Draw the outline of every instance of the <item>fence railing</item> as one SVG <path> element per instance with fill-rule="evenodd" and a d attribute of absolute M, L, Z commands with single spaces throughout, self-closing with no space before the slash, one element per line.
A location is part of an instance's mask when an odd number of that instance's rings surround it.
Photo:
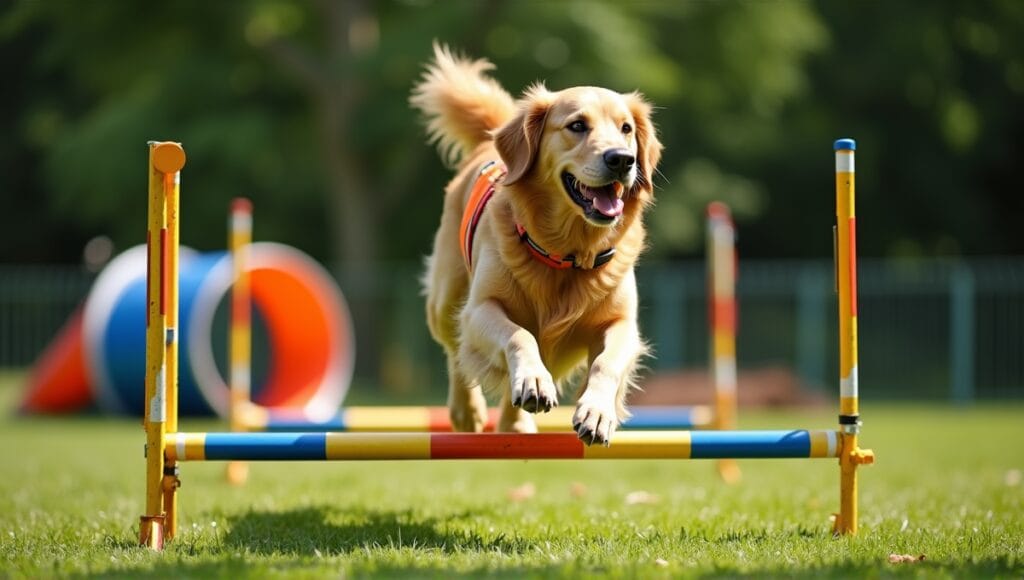
<path fill-rule="evenodd" d="M 1024 258 L 982 258 L 966 260 L 862 261 L 859 266 L 860 386 L 865 398 L 940 399 L 958 400 L 1024 398 Z M 835 388 L 837 349 L 833 269 L 830 261 L 744 261 L 740 264 L 738 357 L 741 370 L 767 366 L 788 366 L 809 386 L 828 390 Z M 356 304 L 357 386 L 381 389 L 392 394 L 441 392 L 446 381 L 444 357 L 427 332 L 419 283 L 420 265 L 404 263 L 380 265 L 374 278 L 340 275 L 342 288 L 351 303 Z M 78 267 L 0 266 L 0 367 L 28 367 L 86 295 L 95 276 Z M 641 328 L 657 352 L 648 365 L 652 371 L 705 366 L 708 358 L 703 262 L 647 263 L 637 273 L 641 299 Z"/>

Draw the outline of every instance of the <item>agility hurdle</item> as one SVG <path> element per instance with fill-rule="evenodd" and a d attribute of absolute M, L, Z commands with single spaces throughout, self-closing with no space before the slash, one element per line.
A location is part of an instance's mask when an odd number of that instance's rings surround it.
<path fill-rule="evenodd" d="M 236 198 L 231 205 L 228 242 L 233 274 L 229 344 L 230 427 L 232 432 L 298 431 L 317 430 L 357 432 L 449 432 L 453 431 L 447 407 L 396 406 L 349 407 L 323 414 L 323 408 L 311 409 L 261 406 L 251 400 L 251 303 L 248 260 L 253 228 L 253 206 L 247 198 Z M 736 413 L 735 312 L 735 230 L 728 207 L 719 201 L 708 206 L 707 232 L 708 294 L 712 380 L 715 396 L 713 406 L 633 406 L 630 417 L 620 427 L 631 430 L 700 429 L 734 429 Z M 569 407 L 560 407 L 533 417 L 539 432 L 563 432 L 571 430 L 573 409 Z M 736 461 L 724 459 L 718 462 L 719 475 L 728 483 L 736 483 L 741 476 Z M 248 471 L 245 462 L 231 461 L 226 472 L 228 481 L 237 485 L 246 482 Z M 484 431 L 496 431 L 500 411 L 491 407 Z"/>
<path fill-rule="evenodd" d="M 624 431 L 614 434 L 610 447 L 587 447 L 572 433 L 509 434 L 423 433 L 177 433 L 176 370 L 176 296 L 178 280 L 176 276 L 179 173 L 185 162 L 184 150 L 178 143 L 150 142 L 148 244 L 146 405 L 144 423 L 146 434 L 146 511 L 140 519 L 140 545 L 162 550 L 166 539 L 174 539 L 177 523 L 176 493 L 180 485 L 179 463 L 184 461 L 301 460 L 556 459 L 723 459 L 750 458 L 838 458 L 840 466 L 840 507 L 833 529 L 836 534 L 857 533 L 857 466 L 873 463 L 874 452 L 857 447 L 861 422 L 857 410 L 855 217 L 854 212 L 854 141 L 836 141 L 837 228 L 835 232 L 841 351 L 840 376 L 841 403 L 838 430 L 718 431 Z"/>
<path fill-rule="evenodd" d="M 368 431 L 451 432 L 451 428 L 447 407 L 396 406 L 346 407 L 336 411 L 262 406 L 253 402 L 250 391 L 251 377 L 251 329 L 250 286 L 248 262 L 249 247 L 252 241 L 253 209 L 250 200 L 238 198 L 232 201 L 229 223 L 229 250 L 232 258 L 234 282 L 231 293 L 231 318 L 229 336 L 230 378 L 228 382 L 231 393 L 230 423 L 232 432 L 321 430 L 363 432 Z M 735 423 L 735 371 L 729 381 L 727 373 L 717 372 L 713 374 L 716 395 L 713 406 L 638 406 L 630 408 L 632 415 L 621 427 L 627 429 L 713 429 L 732 428 Z M 708 260 L 713 263 L 719 255 L 734 256 L 733 229 L 727 207 L 719 203 L 716 207 L 714 219 L 709 219 L 709 231 L 719 232 L 708 238 Z M 547 413 L 534 415 L 534 420 L 540 432 L 567 431 L 571 429 L 573 409 L 559 406 Z M 728 269 L 720 266 L 709 269 L 709 279 L 718 281 L 711 283 L 717 290 L 713 299 L 709 292 L 709 300 L 720 301 L 718 293 L 727 293 L 731 302 L 732 293 L 734 258 L 730 256 Z M 734 368 L 734 329 L 726 336 L 712 340 L 711 348 L 716 361 L 731 359 Z M 490 409 L 484 431 L 495 431 L 498 420 L 499 410 Z M 729 353 L 718 354 L 720 349 L 727 349 Z M 730 230 L 723 238 L 722 229 Z"/>

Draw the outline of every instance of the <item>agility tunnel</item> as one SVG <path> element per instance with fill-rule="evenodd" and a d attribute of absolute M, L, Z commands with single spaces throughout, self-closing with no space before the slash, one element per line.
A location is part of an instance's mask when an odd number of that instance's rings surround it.
<path fill-rule="evenodd" d="M 353 371 L 354 345 L 350 314 L 343 297 L 330 275 L 308 255 L 283 244 L 261 242 L 252 244 L 248 272 L 251 281 L 253 333 L 259 356 L 250 371 L 253 401 L 267 407 L 296 409 L 311 417 L 334 415 L 345 397 Z M 146 303 L 146 245 L 131 248 L 114 259 L 98 277 L 82 308 L 72 316 L 37 361 L 21 406 L 22 412 L 39 413 L 72 412 L 93 405 L 105 412 L 142 415 L 144 398 L 140 385 L 145 381 Z M 183 247 L 180 254 L 179 289 L 181 318 L 179 327 L 180 389 L 179 409 L 182 415 L 228 415 L 231 399 L 226 379 L 229 363 L 224 348 L 233 275 L 229 252 L 201 253 Z"/>

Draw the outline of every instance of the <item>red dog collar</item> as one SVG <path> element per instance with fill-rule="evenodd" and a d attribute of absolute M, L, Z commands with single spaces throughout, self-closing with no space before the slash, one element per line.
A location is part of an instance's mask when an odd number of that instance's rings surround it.
<path fill-rule="evenodd" d="M 507 169 L 504 165 L 495 161 L 489 161 L 482 167 L 475 182 L 461 220 L 460 233 L 460 246 L 467 269 L 472 270 L 472 248 L 476 229 L 485 207 L 495 192 L 497 183 L 506 175 Z M 554 269 L 580 269 L 576 264 L 574 255 L 563 256 L 547 252 L 530 237 L 522 225 L 515 223 L 515 230 L 521 241 L 525 243 L 528 250 L 535 259 Z M 615 253 L 615 248 L 610 248 L 595 256 L 594 268 L 602 267 L 610 261 Z"/>

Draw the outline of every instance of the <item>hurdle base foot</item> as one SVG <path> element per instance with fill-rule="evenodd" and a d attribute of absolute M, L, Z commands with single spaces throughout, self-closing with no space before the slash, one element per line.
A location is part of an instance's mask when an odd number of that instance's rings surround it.
<path fill-rule="evenodd" d="M 717 469 L 720 477 L 724 483 L 732 485 L 739 483 L 742 478 L 742 473 L 736 461 L 731 459 L 724 459 L 719 461 L 718 460 Z"/>
<path fill-rule="evenodd" d="M 164 538 L 165 516 L 160 514 L 159 516 L 142 516 L 140 519 L 140 546 L 146 547 L 161 552 L 164 548 Z"/>
<path fill-rule="evenodd" d="M 236 486 L 244 485 L 248 480 L 249 467 L 247 462 L 235 461 L 227 463 L 226 474 L 226 478 L 229 484 Z"/>

